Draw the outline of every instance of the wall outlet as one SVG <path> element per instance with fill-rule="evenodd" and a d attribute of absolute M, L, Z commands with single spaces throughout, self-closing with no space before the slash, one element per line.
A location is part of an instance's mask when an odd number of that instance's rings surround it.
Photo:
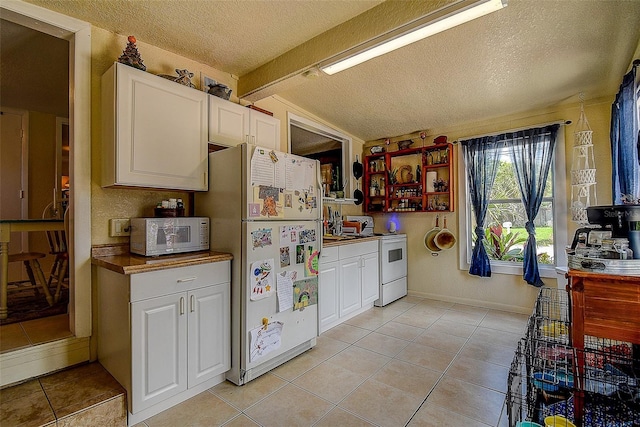
<path fill-rule="evenodd" d="M 130 234 L 130 219 L 126 218 L 122 218 L 118 219 L 110 219 L 109 221 L 110 237 L 129 236 Z"/>

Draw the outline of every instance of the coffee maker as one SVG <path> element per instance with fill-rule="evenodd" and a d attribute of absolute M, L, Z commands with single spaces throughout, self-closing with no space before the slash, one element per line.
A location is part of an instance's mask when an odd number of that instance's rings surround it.
<path fill-rule="evenodd" d="M 581 228 L 576 231 L 571 247 L 572 250 L 587 248 L 586 253 L 593 257 L 627 259 L 625 256 L 617 257 L 624 248 L 631 248 L 633 259 L 640 259 L 640 205 L 611 205 L 609 206 L 597 206 L 587 207 L 587 216 L 590 226 Z M 593 252 L 588 250 L 594 248 Z"/>

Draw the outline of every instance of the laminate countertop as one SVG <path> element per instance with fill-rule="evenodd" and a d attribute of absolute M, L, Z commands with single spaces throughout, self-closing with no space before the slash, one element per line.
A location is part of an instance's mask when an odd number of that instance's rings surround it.
<path fill-rule="evenodd" d="M 123 250 L 117 246 L 103 246 L 92 248 L 92 264 L 118 273 L 127 275 L 159 270 L 202 264 L 233 260 L 232 254 L 223 252 L 207 251 L 202 251 L 171 255 L 165 255 L 154 257 L 147 257 L 133 254 Z"/>

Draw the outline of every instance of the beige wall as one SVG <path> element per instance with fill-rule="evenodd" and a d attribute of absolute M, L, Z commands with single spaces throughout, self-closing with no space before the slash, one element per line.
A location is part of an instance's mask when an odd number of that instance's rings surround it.
<path fill-rule="evenodd" d="M 101 75 L 119 58 L 127 43 L 127 38 L 93 26 L 92 31 L 92 184 L 92 245 L 100 244 L 128 242 L 128 237 L 111 238 L 108 234 L 108 222 L 110 218 L 123 218 L 153 216 L 153 209 L 158 201 L 172 197 L 188 200 L 188 192 L 179 192 L 154 191 L 135 189 L 122 189 L 102 188 L 100 184 L 102 171 L 101 166 L 102 141 L 101 128 Z M 138 42 L 137 47 L 149 73 L 175 75 L 175 68 L 186 69 L 194 73 L 193 83 L 199 88 L 202 74 L 214 79 L 232 88 L 235 94 L 236 81 L 231 75 L 150 45 Z"/>
<path fill-rule="evenodd" d="M 100 186 L 102 142 L 101 127 L 101 76 L 121 54 L 126 44 L 126 37 L 114 34 L 93 26 L 92 31 L 92 205 L 92 244 L 120 243 L 129 241 L 127 237 L 113 238 L 108 236 L 108 222 L 110 218 L 124 218 L 144 216 L 152 216 L 152 210 L 157 201 L 171 197 L 179 197 L 187 200 L 188 194 L 184 192 L 168 192 L 128 189 L 105 189 Z M 138 42 L 137 46 L 148 72 L 156 74 L 175 74 L 174 68 L 185 68 L 194 73 L 193 83 L 200 88 L 202 74 L 229 86 L 236 93 L 237 82 L 233 76 L 215 69 L 144 43 Z M 335 127 L 310 113 L 288 103 L 280 98 L 273 96 L 260 101 L 256 105 L 274 113 L 274 117 L 281 119 L 281 150 L 286 151 L 288 138 L 287 112 L 291 111 L 298 115 L 334 128 Z M 363 141 L 349 134 L 353 139 L 353 153 L 361 153 Z M 344 208 L 344 214 L 360 214 L 356 206 Z M 231 101 L 238 102 L 238 98 L 232 95 Z"/>
<path fill-rule="evenodd" d="M 355 161 L 355 154 L 359 155 L 359 159 L 362 159 L 361 155 L 363 148 L 364 141 L 336 127 L 330 123 L 299 107 L 278 96 L 271 96 L 255 103 L 259 107 L 274 113 L 274 117 L 281 121 L 281 140 L 280 151 L 288 151 L 288 134 L 289 130 L 288 125 L 288 114 L 289 112 L 334 129 L 352 138 L 351 162 Z M 360 207 L 353 205 L 340 205 L 343 215 L 362 215 Z M 354 178 L 350 174 L 351 178 L 350 186 L 352 194 L 355 187 L 356 183 Z M 351 166 L 347 168 L 348 173 L 351 174 Z M 362 178 L 359 183 L 362 189 Z M 344 197 L 351 197 L 349 194 Z"/>
<path fill-rule="evenodd" d="M 395 215 L 400 231 L 408 234 L 408 285 L 410 294 L 488 307 L 529 313 L 538 291 L 517 276 L 494 273 L 491 278 L 478 278 L 459 268 L 459 245 L 450 251 L 442 252 L 436 257 L 430 255 L 423 245 L 423 236 L 435 223 L 435 213 L 410 213 Z M 579 105 L 568 105 L 511 117 L 505 117 L 465 127 L 429 130 L 427 144 L 437 135 L 447 135 L 450 142 L 467 137 L 547 123 L 560 120 L 572 120 L 572 124 L 564 127 L 566 160 L 567 198 L 571 198 L 570 177 L 574 128 L 580 115 Z M 599 204 L 611 204 L 611 161 L 609 141 L 609 131 L 611 98 L 588 101 L 585 106 L 585 113 L 593 132 L 594 152 L 597 165 L 597 192 Z M 456 235 L 460 236 L 458 213 L 464 202 L 464 198 L 456 197 L 456 212 L 447 216 L 448 226 Z M 391 215 L 378 213 L 375 217 L 377 231 L 383 231 Z M 567 237 L 570 241 L 576 228 L 567 213 L 568 225 Z M 548 286 L 555 286 L 555 279 L 544 279 Z M 456 191 L 463 187 L 465 183 L 455 182 Z M 457 144 L 454 149 L 458 159 L 461 147 Z M 418 141 L 418 135 L 408 135 Z M 392 140 L 406 139 L 407 135 Z M 372 142 L 364 145 L 370 146 Z"/>
<path fill-rule="evenodd" d="M 434 214 L 412 213 L 398 215 L 400 231 L 408 233 L 409 287 L 410 294 L 502 309 L 529 312 L 538 290 L 528 285 L 518 276 L 495 274 L 489 280 L 469 276 L 467 272 L 459 269 L 457 248 L 433 258 L 422 245 L 423 234 L 434 225 Z M 122 189 L 104 189 L 100 187 L 101 167 L 101 131 L 100 78 L 122 52 L 126 44 L 126 38 L 95 27 L 92 32 L 92 204 L 92 244 L 126 242 L 128 238 L 109 238 L 108 233 L 108 218 L 151 215 L 151 210 L 157 201 L 171 196 L 186 199 L 187 194 L 182 192 L 158 192 Z M 522 115 L 501 118 L 463 127 L 428 130 L 431 138 L 445 133 L 451 141 L 470 136 L 561 120 L 572 120 L 573 124 L 564 128 L 566 141 L 567 176 L 571 167 L 573 130 L 579 117 L 579 104 L 555 107 Z M 609 129 L 611 98 L 586 102 L 585 110 L 594 133 L 595 154 L 598 161 L 597 179 L 599 204 L 611 203 Z M 236 81 L 232 76 L 196 62 L 143 43 L 137 43 L 148 72 L 174 74 L 173 68 L 186 68 L 195 73 L 194 82 L 200 88 L 200 76 L 204 73 L 236 90 Z M 256 105 L 272 112 L 282 122 L 281 149 L 286 150 L 288 138 L 287 117 L 288 111 L 331 127 L 336 127 L 276 96 L 259 101 Z M 353 141 L 352 154 L 368 155 L 368 145 L 351 134 Z M 376 232 L 384 232 L 389 215 L 376 215 Z M 448 227 L 459 236 L 457 213 L 448 216 Z M 362 214 L 359 206 L 343 206 L 343 214 Z M 576 226 L 570 223 L 567 238 L 571 237 Z M 570 197 L 570 186 L 567 180 L 567 197 Z M 456 210 L 461 207 L 458 200 Z"/>

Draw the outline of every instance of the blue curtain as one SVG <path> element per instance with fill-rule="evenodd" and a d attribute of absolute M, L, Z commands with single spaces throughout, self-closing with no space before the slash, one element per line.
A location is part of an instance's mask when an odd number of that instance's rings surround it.
<path fill-rule="evenodd" d="M 499 136 L 489 136 L 463 141 L 461 143 L 466 163 L 468 184 L 476 225 L 475 233 L 476 239 L 471 259 L 470 274 L 482 277 L 491 277 L 490 261 L 486 252 L 483 242 L 485 236 L 484 223 L 491 191 L 496 175 L 499 163 L 499 153 L 505 142 L 499 140 Z"/>
<path fill-rule="evenodd" d="M 636 68 L 639 63 L 635 62 L 632 70 L 624 76 L 620 89 L 612 106 L 611 128 L 610 133 L 612 156 L 612 188 L 614 204 L 622 204 L 622 196 L 625 195 L 637 201 L 640 197 L 640 152 L 640 134 L 638 129 L 636 95 Z"/>
<path fill-rule="evenodd" d="M 512 160 L 527 218 L 525 226 L 528 236 L 524 251 L 523 266 L 524 270 L 523 277 L 527 283 L 539 287 L 544 285 L 539 274 L 534 220 L 538 213 L 543 198 L 549 171 L 552 162 L 559 124 L 545 127 L 525 130 L 506 135 Z"/>

